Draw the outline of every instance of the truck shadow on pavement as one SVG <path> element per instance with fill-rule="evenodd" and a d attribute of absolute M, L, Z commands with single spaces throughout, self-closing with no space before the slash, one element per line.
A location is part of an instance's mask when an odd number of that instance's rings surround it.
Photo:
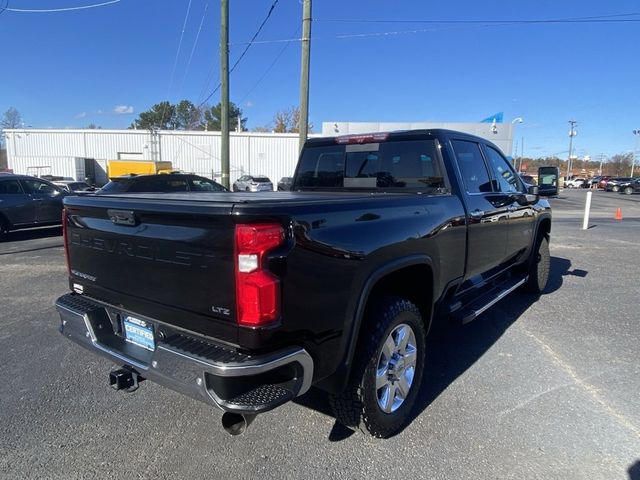
<path fill-rule="evenodd" d="M 58 226 L 52 227 L 43 227 L 25 230 L 12 231 L 6 234 L 5 238 L 0 242 L 0 255 L 6 255 L 29 252 L 53 248 L 62 247 L 62 227 Z"/>
<path fill-rule="evenodd" d="M 477 361 L 481 358 L 484 354 L 529 307 L 538 300 L 539 296 L 522 293 L 518 293 L 511 296 L 507 302 L 500 302 L 476 320 L 466 325 L 455 325 L 443 319 L 435 319 L 427 340 L 427 355 L 424 379 L 412 417 L 412 422 L 451 384 Z M 545 294 L 550 294 L 561 288 L 565 276 L 569 275 L 585 277 L 588 272 L 572 268 L 571 260 L 552 256 L 550 276 Z M 294 400 L 298 404 L 313 409 L 329 416 L 333 416 L 326 393 L 313 389 L 306 394 Z M 327 438 L 331 441 L 341 441 L 355 433 L 350 429 L 336 422 Z"/>
<path fill-rule="evenodd" d="M 62 226 L 54 226 L 52 227 L 40 227 L 31 229 L 11 231 L 6 234 L 6 239 L 1 243 L 7 244 L 13 242 L 18 242 L 54 237 L 62 237 Z"/>

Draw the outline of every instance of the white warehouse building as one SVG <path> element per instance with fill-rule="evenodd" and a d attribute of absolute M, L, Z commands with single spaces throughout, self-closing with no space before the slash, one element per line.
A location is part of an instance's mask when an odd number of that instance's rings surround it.
<path fill-rule="evenodd" d="M 220 151 L 220 132 L 195 131 L 166 131 L 85 129 L 81 130 L 25 129 L 4 130 L 6 142 L 8 168 L 15 173 L 35 175 L 49 174 L 81 180 L 91 173 L 99 184 L 107 181 L 107 160 L 142 160 L 171 161 L 173 168 L 219 180 L 221 172 Z M 244 174 L 267 175 L 275 184 L 281 177 L 293 175 L 298 156 L 298 134 L 288 134 L 232 132 L 230 140 L 230 157 L 231 183 Z"/>
<path fill-rule="evenodd" d="M 35 175 L 52 175 L 82 180 L 87 176 L 93 177 L 98 184 L 107 183 L 107 160 L 140 160 L 171 161 L 173 168 L 221 181 L 221 164 L 219 156 L 221 133 L 213 131 L 184 131 L 164 130 L 152 132 L 148 130 L 56 129 L 8 129 L 4 132 L 6 144 L 8 168 L 15 173 Z M 293 175 L 298 157 L 298 134 L 232 132 L 230 140 L 230 183 L 245 174 L 264 175 L 270 178 L 275 185 L 281 178 Z M 474 134 L 494 142 L 507 156 L 512 153 L 513 125 L 509 123 L 426 123 L 324 122 L 322 126 L 322 136 L 334 136 L 370 132 L 430 128 L 446 128 Z"/>

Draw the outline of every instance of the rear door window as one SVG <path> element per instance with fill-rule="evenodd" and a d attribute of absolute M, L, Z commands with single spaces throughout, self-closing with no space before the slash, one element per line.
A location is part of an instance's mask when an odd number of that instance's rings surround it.
<path fill-rule="evenodd" d="M 55 193 L 60 192 L 60 190 L 53 186 L 53 185 L 43 181 L 35 179 L 23 179 L 21 181 L 26 191 L 31 194 L 51 195 Z"/>
<path fill-rule="evenodd" d="M 0 182 L 0 195 L 18 195 L 24 193 L 20 184 L 18 180 L 5 180 Z"/>
<path fill-rule="evenodd" d="M 189 186 L 191 191 L 202 192 L 220 192 L 225 191 L 224 187 L 213 181 L 203 178 L 189 178 Z"/>
<path fill-rule="evenodd" d="M 492 187 L 488 171 L 481 152 L 479 144 L 475 142 L 462 140 L 451 140 L 452 144 L 463 179 L 467 193 L 485 193 L 492 192 Z"/>

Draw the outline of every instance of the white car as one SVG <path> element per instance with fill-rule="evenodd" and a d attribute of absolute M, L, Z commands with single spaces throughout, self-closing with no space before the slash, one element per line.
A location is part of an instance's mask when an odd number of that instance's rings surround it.
<path fill-rule="evenodd" d="M 582 178 L 573 178 L 575 179 L 567 180 L 564 185 L 568 188 L 583 188 L 586 179 Z"/>
<path fill-rule="evenodd" d="M 258 176 L 244 175 L 234 182 L 232 189 L 234 191 L 259 192 L 260 191 L 273 191 L 273 185 L 271 181 L 268 177 L 264 176 Z"/>

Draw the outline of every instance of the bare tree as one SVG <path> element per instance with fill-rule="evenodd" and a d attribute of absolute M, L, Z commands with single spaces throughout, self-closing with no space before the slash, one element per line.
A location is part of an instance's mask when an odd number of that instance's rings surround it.
<path fill-rule="evenodd" d="M 291 107 L 277 112 L 275 113 L 273 120 L 273 131 L 277 133 L 298 133 L 299 131 L 300 112 L 299 107 Z M 309 123 L 309 132 L 312 132 L 313 125 Z"/>
<path fill-rule="evenodd" d="M 632 153 L 625 153 L 623 154 L 619 154 L 613 155 L 608 163 L 608 171 L 612 174 L 616 176 L 625 176 L 629 175 L 632 159 Z"/>
<path fill-rule="evenodd" d="M 284 133 L 291 132 L 292 130 L 293 109 L 287 109 L 276 112 L 273 118 L 273 131 L 276 133 Z"/>
<path fill-rule="evenodd" d="M 273 128 L 269 125 L 266 125 L 262 126 L 258 126 L 253 128 L 252 130 L 253 132 L 262 133 L 269 133 L 273 131 Z"/>
<path fill-rule="evenodd" d="M 11 106 L 4 114 L 0 123 L 0 128 L 5 129 L 10 129 L 19 128 L 22 124 L 22 117 L 18 110 Z"/>

